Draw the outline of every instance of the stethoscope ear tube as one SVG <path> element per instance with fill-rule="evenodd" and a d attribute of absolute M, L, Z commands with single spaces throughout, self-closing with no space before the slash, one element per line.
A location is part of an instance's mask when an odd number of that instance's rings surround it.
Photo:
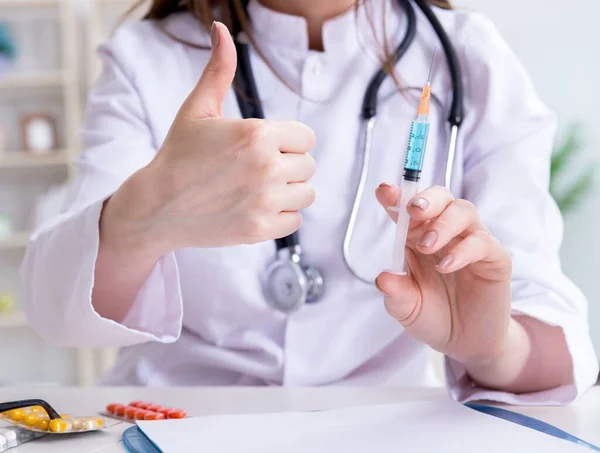
<path fill-rule="evenodd" d="M 448 120 L 451 125 L 459 127 L 463 121 L 464 109 L 463 101 L 464 97 L 464 90 L 459 61 L 454 47 L 449 37 L 444 28 L 426 0 L 414 0 L 432 25 L 440 41 L 446 56 L 453 85 L 453 96 L 452 103 Z"/>
<path fill-rule="evenodd" d="M 445 174 L 445 187 L 449 190 L 451 190 L 452 179 L 454 163 L 457 144 L 459 125 L 451 125 L 451 135 L 446 165 Z"/>
<path fill-rule="evenodd" d="M 380 87 L 389 74 L 386 72 L 385 68 L 381 68 L 372 78 L 368 86 L 363 99 L 362 110 L 362 119 L 367 121 L 376 116 L 377 112 L 377 95 Z M 393 65 L 395 66 L 406 53 L 416 36 L 417 28 L 415 10 L 409 0 L 399 2 L 403 6 L 407 15 L 407 31 L 402 41 L 399 45 L 394 53 Z"/>
<path fill-rule="evenodd" d="M 369 164 L 372 147 L 372 136 L 377 116 L 373 116 L 363 121 L 363 159 L 360 177 L 346 231 L 343 244 L 343 251 L 344 261 L 347 267 L 353 275 L 362 281 L 369 284 L 374 284 L 374 280 L 363 276 L 352 264 L 351 253 L 351 249 L 352 239 L 366 184 L 368 173 Z"/>

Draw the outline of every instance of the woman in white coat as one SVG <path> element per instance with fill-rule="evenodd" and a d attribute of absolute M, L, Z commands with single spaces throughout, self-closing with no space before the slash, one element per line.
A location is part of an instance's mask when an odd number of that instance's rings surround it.
<path fill-rule="evenodd" d="M 586 298 L 561 272 L 558 254 L 562 230 L 561 216 L 548 191 L 549 165 L 556 119 L 539 100 L 523 68 L 490 23 L 477 14 L 452 10 L 445 0 L 433 8 L 457 50 L 465 81 L 465 117 L 458 146 L 452 192 L 441 187 L 449 135 L 446 120 L 453 87 L 443 58 L 439 58 L 432 82 L 432 123 L 421 191 L 408 208 L 412 221 L 408 244 L 409 277 L 382 272 L 389 263 L 395 227 L 385 208 L 397 202 L 408 132 L 438 39 L 423 15 L 417 14 L 417 37 L 403 58 L 382 86 L 366 190 L 351 247 L 354 268 L 378 283 L 366 284 L 347 269 L 341 247 L 352 205 L 362 156 L 358 152 L 361 101 L 367 85 L 382 61 L 378 56 L 385 40 L 395 46 L 406 32 L 406 16 L 396 0 L 325 0 L 251 0 L 247 8 L 247 31 L 255 42 L 250 59 L 267 120 L 242 120 L 231 83 L 236 69 L 236 50 L 226 26 L 228 1 L 188 0 L 153 0 L 147 20 L 122 26 L 100 50 L 105 68 L 90 96 L 83 132 L 84 148 L 66 212 L 38 230 L 31 240 L 23 266 L 23 303 L 31 323 L 46 340 L 63 346 L 122 347 L 118 362 L 102 383 L 124 385 L 430 385 L 435 383 L 429 352 L 431 347 L 446 356 L 446 383 L 452 397 L 462 401 L 483 397 L 515 403 L 570 403 L 594 382 L 598 369 L 588 330 Z M 322 270 L 327 287 L 321 301 L 288 315 L 271 310 L 265 301 L 260 275 L 275 256 L 274 240 L 299 230 L 305 261 Z"/>

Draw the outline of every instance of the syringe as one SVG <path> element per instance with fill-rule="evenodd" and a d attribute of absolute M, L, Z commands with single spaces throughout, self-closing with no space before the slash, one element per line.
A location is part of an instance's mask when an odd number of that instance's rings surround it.
<path fill-rule="evenodd" d="M 412 122 L 406 154 L 400 198 L 396 206 L 387 209 L 397 212 L 398 216 L 393 253 L 393 264 L 389 272 L 400 275 L 406 275 L 405 262 L 405 248 L 410 221 L 410 217 L 407 211 L 407 205 L 418 192 L 420 176 L 423 164 L 429 130 L 429 117 L 431 93 L 431 75 L 435 58 L 435 51 L 429 73 L 428 80 L 423 90 L 417 113 L 416 119 Z"/>

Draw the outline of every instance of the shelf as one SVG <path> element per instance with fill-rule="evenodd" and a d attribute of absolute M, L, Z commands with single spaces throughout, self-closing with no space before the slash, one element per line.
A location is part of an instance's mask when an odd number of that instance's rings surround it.
<path fill-rule="evenodd" d="M 40 167 L 66 165 L 70 164 L 70 153 L 66 150 L 61 150 L 57 151 L 53 151 L 46 155 L 40 155 L 30 154 L 26 152 L 7 152 L 0 156 L 0 169 L 5 168 L 23 168 Z"/>
<path fill-rule="evenodd" d="M 45 7 L 56 6 L 61 4 L 63 0 L 0 0 L 0 8 L 18 8 L 41 7 Z"/>
<path fill-rule="evenodd" d="M 0 237 L 0 249 L 14 249 L 23 248 L 27 245 L 30 234 L 29 232 L 16 232 L 5 238 Z"/>
<path fill-rule="evenodd" d="M 15 311 L 14 313 L 8 314 L 0 314 L 0 328 L 15 327 L 24 327 L 28 326 L 28 324 L 25 315 L 22 311 Z"/>
<path fill-rule="evenodd" d="M 45 73 L 11 73 L 0 76 L 0 89 L 38 88 L 45 88 L 60 87 L 64 85 L 67 81 L 64 73 L 60 71 L 50 71 Z"/>
<path fill-rule="evenodd" d="M 132 2 L 128 0 L 96 0 L 95 3 L 99 5 L 119 5 L 132 6 Z"/>

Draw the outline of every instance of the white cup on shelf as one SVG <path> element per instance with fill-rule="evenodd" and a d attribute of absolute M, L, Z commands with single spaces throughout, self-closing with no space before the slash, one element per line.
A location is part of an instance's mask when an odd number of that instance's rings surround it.
<path fill-rule="evenodd" d="M 6 214 L 0 213 L 0 239 L 3 238 L 8 238 L 13 232 L 12 224 L 8 215 Z"/>

